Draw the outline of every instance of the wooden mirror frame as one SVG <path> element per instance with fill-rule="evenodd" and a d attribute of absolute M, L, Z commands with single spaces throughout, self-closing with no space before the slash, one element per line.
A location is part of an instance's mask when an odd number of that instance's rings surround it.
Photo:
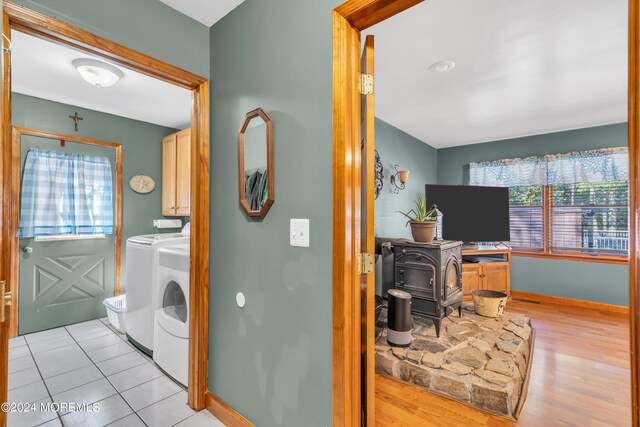
<path fill-rule="evenodd" d="M 274 201 L 274 181 L 273 158 L 273 128 L 272 121 L 261 107 L 247 113 L 243 124 L 239 132 L 238 139 L 238 168 L 239 190 L 239 196 L 240 204 L 245 213 L 250 217 L 256 217 L 263 218 L 265 217 Z M 246 198 L 245 189 L 244 164 L 244 155 L 245 147 L 244 134 L 251 120 L 259 117 L 267 124 L 267 136 L 266 140 L 267 148 L 267 172 L 268 196 L 265 202 L 259 211 L 251 210 Z"/>

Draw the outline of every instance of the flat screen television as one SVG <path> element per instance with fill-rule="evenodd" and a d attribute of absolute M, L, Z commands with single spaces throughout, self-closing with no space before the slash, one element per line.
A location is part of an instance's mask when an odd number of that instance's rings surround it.
<path fill-rule="evenodd" d="M 460 240 L 466 243 L 497 242 L 509 242 L 510 236 L 508 188 L 497 187 L 436 185 L 427 184 L 425 194 L 428 209 L 435 203 L 443 215 L 442 238 L 446 240 Z"/>

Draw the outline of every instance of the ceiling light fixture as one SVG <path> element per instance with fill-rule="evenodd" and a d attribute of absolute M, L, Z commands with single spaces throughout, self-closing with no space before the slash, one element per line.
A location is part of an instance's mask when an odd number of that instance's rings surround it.
<path fill-rule="evenodd" d="M 438 73 L 445 72 L 452 70 L 455 66 L 455 62 L 451 60 L 442 60 L 444 61 L 439 61 L 432 64 L 429 68 L 430 71 Z"/>
<path fill-rule="evenodd" d="M 73 60 L 72 64 L 84 80 L 93 85 L 100 88 L 112 86 L 124 77 L 124 73 L 119 69 L 114 66 L 104 62 L 92 59 L 83 58 Z"/>

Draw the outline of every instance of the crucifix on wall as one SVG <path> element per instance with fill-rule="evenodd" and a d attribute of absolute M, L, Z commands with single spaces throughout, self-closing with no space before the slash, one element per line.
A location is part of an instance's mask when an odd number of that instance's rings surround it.
<path fill-rule="evenodd" d="M 79 116 L 77 112 L 76 111 L 74 115 L 67 116 L 70 118 L 73 120 L 74 120 L 75 125 L 75 129 L 76 133 L 78 131 L 79 121 L 82 120 L 83 120 L 83 118 Z"/>

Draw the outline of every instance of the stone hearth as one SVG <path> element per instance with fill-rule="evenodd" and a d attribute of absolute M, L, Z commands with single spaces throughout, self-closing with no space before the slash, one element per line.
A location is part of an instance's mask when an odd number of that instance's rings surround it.
<path fill-rule="evenodd" d="M 465 306 L 462 319 L 453 314 L 443 321 L 441 338 L 436 337 L 435 328 L 431 320 L 414 315 L 411 346 L 407 348 L 390 347 L 386 340 L 386 329 L 383 330 L 375 345 L 377 371 L 469 404 L 509 417 L 515 418 L 518 405 L 527 373 L 532 337 L 532 330 L 529 318 L 522 314 L 506 313 L 495 320 L 475 314 L 472 307 Z M 378 326 L 386 326 L 386 307 L 381 314 Z"/>

